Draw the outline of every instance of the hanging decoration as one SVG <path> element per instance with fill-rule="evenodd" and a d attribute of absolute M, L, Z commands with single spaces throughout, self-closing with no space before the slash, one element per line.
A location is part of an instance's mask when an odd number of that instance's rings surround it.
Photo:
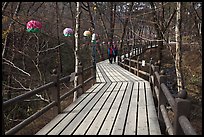
<path fill-rule="evenodd" d="M 26 26 L 27 30 L 25 31 L 29 32 L 33 32 L 34 33 L 39 32 L 42 27 L 42 24 L 38 21 L 32 20 L 28 22 Z"/>
<path fill-rule="evenodd" d="M 84 31 L 83 35 L 86 37 L 90 37 L 91 36 L 91 32 L 89 31 Z"/>
<path fill-rule="evenodd" d="M 72 29 L 70 28 L 65 28 L 63 31 L 64 36 L 69 37 L 73 36 L 73 32 L 74 33 Z"/>

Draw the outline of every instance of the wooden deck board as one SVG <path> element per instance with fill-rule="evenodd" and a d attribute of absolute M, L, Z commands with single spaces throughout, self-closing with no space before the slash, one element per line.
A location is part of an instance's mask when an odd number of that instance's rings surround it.
<path fill-rule="evenodd" d="M 138 120 L 137 131 L 137 135 L 148 135 L 148 131 L 147 118 L 146 104 L 145 97 L 145 93 L 144 82 L 140 82 L 139 85 L 139 95 L 138 110 Z"/>
<path fill-rule="evenodd" d="M 117 118 L 116 120 L 111 134 L 114 135 L 119 135 L 124 134 L 123 131 L 125 126 L 126 118 L 128 110 L 127 108 L 129 107 L 129 103 L 130 97 L 132 92 L 133 84 L 132 82 L 129 82 L 126 91 L 125 89 L 125 94 L 123 100 L 122 100 L 120 108 L 118 113 Z"/>
<path fill-rule="evenodd" d="M 126 92 L 124 92 L 128 83 L 127 82 L 123 82 L 121 87 L 113 104 L 111 107 L 110 111 L 107 116 L 98 134 L 101 135 L 109 135 L 111 133 L 112 125 L 114 124 L 114 120 L 116 115 L 119 108 L 119 105 L 122 99 L 123 95 Z"/>
<path fill-rule="evenodd" d="M 97 102 L 103 95 L 103 94 L 107 88 L 110 88 L 108 87 L 112 84 L 105 84 L 105 86 L 104 87 L 100 89 L 100 93 L 99 91 L 98 94 L 88 102 L 85 102 L 85 104 L 81 106 L 86 106 L 83 108 L 83 112 L 80 112 L 82 111 L 77 109 L 76 113 L 74 112 L 70 114 L 74 114 L 74 116 L 78 117 L 73 119 L 72 118 L 72 116 L 70 119 L 70 115 L 68 118 L 67 116 L 67 121 L 72 120 L 72 121 L 68 126 L 67 125 L 65 129 L 63 129 L 63 131 L 59 134 L 64 135 L 71 134 L 70 131 L 71 129 L 75 128 L 74 124 L 75 125 L 81 121 L 79 120 L 83 120 L 81 119 L 86 116 L 90 111 L 88 110 L 91 110 Z"/>
<path fill-rule="evenodd" d="M 84 107 L 84 105 L 77 105 L 80 101 L 80 104 L 87 104 L 89 101 L 90 103 L 91 97 L 92 99 L 97 92 L 93 92 L 95 91 L 94 89 L 89 95 L 87 95 L 85 99 L 83 97 L 79 99 L 78 98 L 75 102 L 71 103 L 74 104 L 69 106 L 63 111 L 63 113 L 67 113 L 66 117 L 59 123 L 57 124 L 53 130 L 49 133 L 47 134 L 50 135 L 55 135 L 60 133 L 64 128 L 72 119 L 73 118 L 77 115 L 77 113 L 83 109 Z M 96 88 L 96 91 L 99 90 L 105 85 L 103 84 L 98 84 L 100 85 Z M 71 114 L 70 111 L 72 112 Z M 70 110 L 74 110 L 72 111 Z"/>
<path fill-rule="evenodd" d="M 100 112 L 99 114 L 97 110 L 98 115 L 94 112 L 96 111 L 91 112 L 89 115 L 89 117 L 88 115 L 82 124 L 81 122 L 81 124 L 78 128 L 74 133 L 74 135 L 76 135 L 85 134 L 88 129 L 88 127 L 90 131 L 91 129 L 94 125 L 94 123 L 92 123 L 92 124 L 90 123 L 94 121 L 92 120 L 96 121 L 95 119 L 99 117 L 99 118 L 103 119 L 108 111 L 110 107 L 111 103 L 117 92 L 114 92 L 114 90 L 117 87 L 121 85 L 123 83 L 119 83 L 114 87 L 113 91 L 108 91 L 104 94 L 109 94 L 110 92 L 110 95 L 106 102 L 102 108 L 101 107 Z M 91 124 L 91 128 L 89 128 L 90 124 Z"/>
<path fill-rule="evenodd" d="M 86 135 L 91 134 L 89 135 L 97 134 L 98 131 L 108 111 L 112 102 L 113 98 L 116 93 L 117 92 L 113 92 L 114 89 L 110 90 L 112 91 L 107 91 L 107 95 L 108 93 L 109 92 L 112 97 L 111 96 L 110 100 L 105 102 L 105 104 L 102 109 L 101 109 L 99 114 L 95 118 L 93 122 L 87 131 Z M 118 86 L 120 86 L 119 84 Z M 116 83 L 115 84 L 116 86 Z M 111 94 L 112 93 L 114 94 Z"/>
<path fill-rule="evenodd" d="M 62 113 L 58 115 L 50 122 L 39 131 L 35 134 L 38 135 L 44 135 L 48 133 L 54 128 L 54 126 L 64 118 L 66 117 L 68 113 L 66 113 L 70 110 L 71 110 L 78 104 L 86 97 L 89 95 L 87 94 L 82 94 L 78 99 L 67 107 L 63 112 L 64 113 Z M 104 85 L 102 84 L 96 84 L 93 86 L 88 90 L 87 89 L 87 93 L 89 93 L 93 92 L 95 88 L 99 88 L 98 89 L 102 87 Z"/>
<path fill-rule="evenodd" d="M 151 90 L 149 82 L 137 76 L 122 68 L 115 63 L 111 64 L 107 60 L 97 63 L 96 70 L 97 70 L 96 79 L 96 84 L 93 86 L 83 94 L 74 102 L 69 106 L 60 114 L 38 132 L 37 131 L 36 135 L 70 135 L 72 134 L 77 135 L 112 135 L 123 135 L 121 134 L 130 135 L 157 135 L 161 134 L 153 99 Z"/>
<path fill-rule="evenodd" d="M 130 105 L 128 113 L 127 120 L 125 128 L 124 135 L 135 135 L 136 133 L 136 122 L 137 116 L 136 118 L 137 114 L 136 116 L 137 112 L 137 106 L 138 90 L 138 82 L 135 82 L 133 88 L 132 96 L 131 98 Z"/>

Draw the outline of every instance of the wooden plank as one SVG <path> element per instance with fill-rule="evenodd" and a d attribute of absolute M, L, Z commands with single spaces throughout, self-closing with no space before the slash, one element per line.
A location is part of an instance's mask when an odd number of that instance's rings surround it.
<path fill-rule="evenodd" d="M 125 124 L 125 122 L 127 115 L 129 104 L 133 87 L 133 83 L 132 82 L 128 82 L 128 84 L 127 88 L 125 92 L 124 99 L 123 99 L 118 113 L 113 129 L 111 133 L 111 135 L 122 135 L 124 130 Z"/>
<path fill-rule="evenodd" d="M 62 120 L 69 114 L 67 113 L 63 113 L 58 115 L 46 125 L 40 130 L 35 134 L 40 135 L 45 135 L 49 133 L 54 127 L 54 126 L 60 122 Z M 70 111 L 76 106 L 85 98 L 89 95 L 87 94 L 82 94 L 77 100 L 68 106 L 68 107 L 64 110 L 68 112 Z M 88 90 L 86 91 L 90 93 L 94 91 L 94 89 L 99 88 L 103 85 L 96 84 L 93 86 Z"/>
<path fill-rule="evenodd" d="M 35 134 L 36 135 L 46 135 L 51 129 L 52 131 L 52 127 L 53 129 L 56 124 L 57 123 L 64 118 L 67 114 L 65 114 L 61 113 L 63 114 L 59 114 L 52 120 L 50 121 L 52 122 L 50 122 Z"/>
<path fill-rule="evenodd" d="M 101 112 L 100 113 L 102 105 L 104 102 L 103 103 L 101 98 L 100 102 L 99 100 L 96 105 L 91 111 L 88 115 L 79 126 L 77 129 L 73 134 L 76 135 L 84 135 L 87 130 L 94 119 L 98 113 L 99 112 L 100 112 L 99 115 Z M 117 83 L 113 83 L 105 93 L 104 92 L 103 98 L 107 96 L 108 96 L 108 99 L 112 97 L 112 95 L 110 91 L 112 91 L 116 84 Z M 111 94 L 111 96 L 108 95 Z"/>
<path fill-rule="evenodd" d="M 114 67 L 117 71 L 118 69 L 118 73 L 119 72 L 123 75 L 125 75 L 123 76 L 129 79 L 128 81 L 145 81 L 145 80 L 139 77 L 138 77 L 134 74 L 130 72 L 125 69 L 120 67 L 120 66 L 114 64 L 113 68 Z"/>
<path fill-rule="evenodd" d="M 114 76 L 117 82 L 122 81 L 128 81 L 128 79 L 119 73 L 117 69 L 114 69 L 112 65 L 114 65 L 113 63 L 110 68 L 111 69 Z"/>
<path fill-rule="evenodd" d="M 74 118 L 75 119 L 70 119 L 72 120 L 70 124 L 67 125 L 65 129 L 63 129 L 63 131 L 59 134 L 62 135 L 70 135 L 74 129 L 76 125 L 82 121 L 80 120 L 84 120 L 83 119 L 97 103 L 100 99 L 101 97 L 104 101 L 105 98 L 103 97 L 103 93 L 108 89 L 111 84 L 109 83 L 107 83 L 101 90 L 100 88 L 100 92 L 97 93 L 99 94 L 95 94 L 97 95 L 93 97 L 88 103 L 86 101 L 86 104 L 80 104 L 80 106 L 84 106 L 82 110 L 78 111 L 77 112 L 77 113 Z M 69 118 L 68 119 L 69 121 Z"/>
<path fill-rule="evenodd" d="M 99 68 L 98 67 L 98 63 L 96 66 L 96 69 L 98 81 L 95 82 L 105 82 L 105 79 L 104 79 L 102 74 Z"/>
<path fill-rule="evenodd" d="M 105 81 L 106 82 L 111 82 L 111 81 L 104 70 L 103 70 L 101 65 L 98 65 L 98 67 L 101 73 L 102 74 Z"/>
<path fill-rule="evenodd" d="M 135 82 L 134 85 L 132 94 L 131 99 L 130 105 L 129 109 L 128 114 L 126 125 L 124 135 L 136 135 L 136 122 L 137 116 L 136 118 L 137 114 L 136 116 L 137 112 L 137 106 L 138 90 L 138 82 Z"/>
<path fill-rule="evenodd" d="M 114 101 L 113 106 L 112 104 L 111 109 L 108 114 L 101 128 L 98 133 L 100 135 L 109 135 L 111 131 L 114 121 L 116 114 L 119 108 L 119 105 L 122 99 L 122 97 L 125 92 L 126 86 L 127 86 L 127 82 L 123 82 L 123 83 L 119 91 L 118 90 L 119 94 L 118 92 L 116 99 Z"/>
<path fill-rule="evenodd" d="M 110 69 L 112 69 L 113 72 L 116 79 L 116 81 L 130 81 L 120 73 L 119 73 L 118 69 L 114 69 L 114 67 L 112 65 Z M 112 64 L 113 65 L 113 64 Z M 120 67 L 121 68 L 121 67 Z"/>
<path fill-rule="evenodd" d="M 145 97 L 144 82 L 139 82 L 139 95 L 138 110 L 138 116 L 137 131 L 137 135 L 148 135 L 148 130 L 147 119 L 146 106 Z"/>
<path fill-rule="evenodd" d="M 140 135 L 157 135 L 161 134 L 159 125 L 157 117 L 151 90 L 149 82 L 135 75 L 115 64 L 110 64 L 107 60 L 97 63 L 97 74 L 96 78 L 99 83 L 95 84 L 92 88 L 83 94 L 74 102 L 59 115 L 56 117 L 48 124 L 36 134 L 60 134 L 65 135 L 72 134 L 77 135 L 92 134 L 102 134 L 107 135 L 111 134 Z"/>
<path fill-rule="evenodd" d="M 97 64 L 96 67 L 96 80 L 97 84 L 99 82 L 101 82 L 99 75 L 99 72 L 100 74 Z"/>
<path fill-rule="evenodd" d="M 95 95 L 99 95 L 98 94 L 96 94 L 100 92 L 95 92 L 93 91 L 99 90 L 104 87 L 105 83 L 101 83 L 103 84 L 98 84 L 100 85 L 96 88 L 89 94 L 88 95 L 85 99 L 80 102 L 80 105 L 78 105 L 78 101 L 79 103 L 78 98 L 76 101 L 77 105 L 75 109 L 74 106 L 75 108 L 75 102 L 72 103 L 73 105 L 68 106 L 63 112 L 64 113 L 68 113 L 68 115 L 62 120 L 64 121 L 62 121 L 55 126 L 55 128 L 47 135 L 55 135 L 60 134 L 60 133 L 69 123 L 70 122 L 71 122 L 74 117 L 75 119 L 75 117 L 80 111 L 84 109 L 85 105 L 88 105 L 89 103 Z M 71 110 L 73 111 L 70 111 Z"/>
<path fill-rule="evenodd" d="M 151 92 L 150 84 L 147 82 L 145 82 L 146 91 L 147 105 L 148 118 L 149 124 L 149 129 L 150 135 L 161 135 L 160 127 L 159 126 L 158 118 L 157 116 L 155 107 L 153 99 L 152 90 Z"/>
<path fill-rule="evenodd" d="M 108 66 L 111 64 L 105 64 L 101 65 L 102 70 L 103 69 L 107 76 L 110 80 L 111 82 L 115 82 L 116 81 L 114 77 L 112 76 L 112 72 L 109 68 L 108 70 Z"/>
<path fill-rule="evenodd" d="M 110 109 L 112 102 L 113 104 L 114 99 L 116 96 L 118 92 L 118 90 L 121 86 L 123 84 L 120 82 L 121 83 L 117 83 L 116 87 L 111 91 L 111 95 L 106 102 L 100 111 L 100 113 L 95 118 L 93 122 L 89 128 L 86 134 L 95 135 L 97 134 L 104 120 Z"/>
<path fill-rule="evenodd" d="M 110 77 L 113 79 L 110 81 L 114 82 L 117 82 L 118 80 L 116 76 L 115 71 L 111 69 L 113 67 L 111 66 L 113 64 L 109 64 L 111 65 L 107 65 L 108 66 L 104 67 L 104 69 L 109 76 Z"/>
<path fill-rule="evenodd" d="M 127 81 L 129 80 L 118 72 L 118 69 L 124 69 L 120 67 L 116 69 L 115 70 L 113 66 L 117 64 L 110 64 L 105 66 L 102 68 L 106 71 L 105 72 L 109 74 L 108 76 L 113 77 L 114 77 L 114 81 L 112 78 L 112 82 L 121 81 Z M 122 77 L 122 78 L 119 77 L 123 76 Z M 111 76 L 110 74 L 111 71 Z"/>
<path fill-rule="evenodd" d="M 125 70 L 121 67 L 116 68 L 114 67 L 119 65 L 113 64 L 113 65 L 112 69 L 115 70 L 116 73 L 121 81 L 129 81 L 129 79 L 122 74 L 123 73 L 120 73 L 122 69 L 122 71 Z"/>

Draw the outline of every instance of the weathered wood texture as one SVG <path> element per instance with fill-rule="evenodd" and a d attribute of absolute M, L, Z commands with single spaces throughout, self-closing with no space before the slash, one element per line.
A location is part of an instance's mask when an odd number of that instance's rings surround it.
<path fill-rule="evenodd" d="M 96 70 L 97 70 L 96 79 L 96 84 L 91 88 L 83 94 L 74 102 L 64 110 L 56 117 L 49 123 L 38 132 L 35 134 L 40 135 L 89 135 L 87 134 L 96 135 L 138 135 L 157 135 L 161 134 L 160 127 L 158 121 L 155 107 L 152 96 L 152 93 L 149 82 L 143 79 L 138 77 L 114 63 L 110 64 L 107 60 L 97 63 Z"/>

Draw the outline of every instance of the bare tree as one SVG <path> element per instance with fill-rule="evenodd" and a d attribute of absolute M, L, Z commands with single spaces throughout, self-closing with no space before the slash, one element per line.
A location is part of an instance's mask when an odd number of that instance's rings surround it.
<path fill-rule="evenodd" d="M 110 5 L 110 11 L 111 9 L 110 14 L 110 33 L 109 40 L 112 46 L 113 38 L 114 30 L 115 22 L 116 8 L 116 3 L 115 2 L 111 2 Z"/>
<path fill-rule="evenodd" d="M 79 61 L 78 51 L 79 45 L 79 40 L 80 24 L 80 19 L 81 7 L 81 3 L 79 2 L 77 2 L 76 13 L 76 19 L 75 34 L 75 53 L 74 51 L 75 57 L 75 73 L 79 72 L 78 71 Z M 74 85 L 75 88 L 77 85 L 78 76 L 75 76 Z M 76 92 L 75 90 L 74 95 L 73 101 L 75 101 L 77 98 L 77 90 Z"/>
<path fill-rule="evenodd" d="M 181 11 L 181 4 L 182 6 L 181 2 L 177 2 L 177 8 L 176 21 L 175 32 L 176 36 L 175 34 L 176 44 L 176 53 L 175 64 L 177 79 L 178 92 L 182 90 L 183 88 L 184 90 L 183 79 L 181 68 L 181 47 L 182 43 L 181 30 L 181 21 L 182 19 L 181 14 L 182 16 Z"/>
<path fill-rule="evenodd" d="M 125 36 L 126 32 L 126 27 L 127 27 L 130 16 L 131 13 L 133 8 L 134 2 L 131 2 L 129 6 L 129 11 L 126 17 L 125 21 L 123 25 L 123 30 L 121 40 L 120 47 L 119 51 L 120 49 L 119 53 L 120 55 L 123 51 L 123 40 Z"/>
<path fill-rule="evenodd" d="M 6 51 L 6 50 L 7 46 L 6 48 L 7 45 L 9 32 L 11 31 L 12 25 L 16 22 L 12 21 L 11 22 L 8 29 L 8 33 L 5 38 L 3 45 L 2 58 L 3 58 Z M 13 17 L 16 17 L 19 11 L 21 6 L 21 2 L 19 2 L 17 6 L 14 14 L 13 13 Z M 4 4 L 7 5 L 7 3 Z M 6 7 L 5 5 L 4 7 Z"/>
<path fill-rule="evenodd" d="M 59 74 L 62 73 L 62 67 L 61 52 L 60 47 L 58 47 L 57 50 L 57 60 L 56 58 L 57 62 L 56 60 L 58 67 L 58 72 Z M 56 2 L 56 16 L 57 20 L 56 18 L 57 22 L 57 26 L 56 24 L 57 28 L 56 27 L 57 34 L 57 38 L 58 46 L 60 44 L 59 31 L 59 11 L 58 2 Z"/>

